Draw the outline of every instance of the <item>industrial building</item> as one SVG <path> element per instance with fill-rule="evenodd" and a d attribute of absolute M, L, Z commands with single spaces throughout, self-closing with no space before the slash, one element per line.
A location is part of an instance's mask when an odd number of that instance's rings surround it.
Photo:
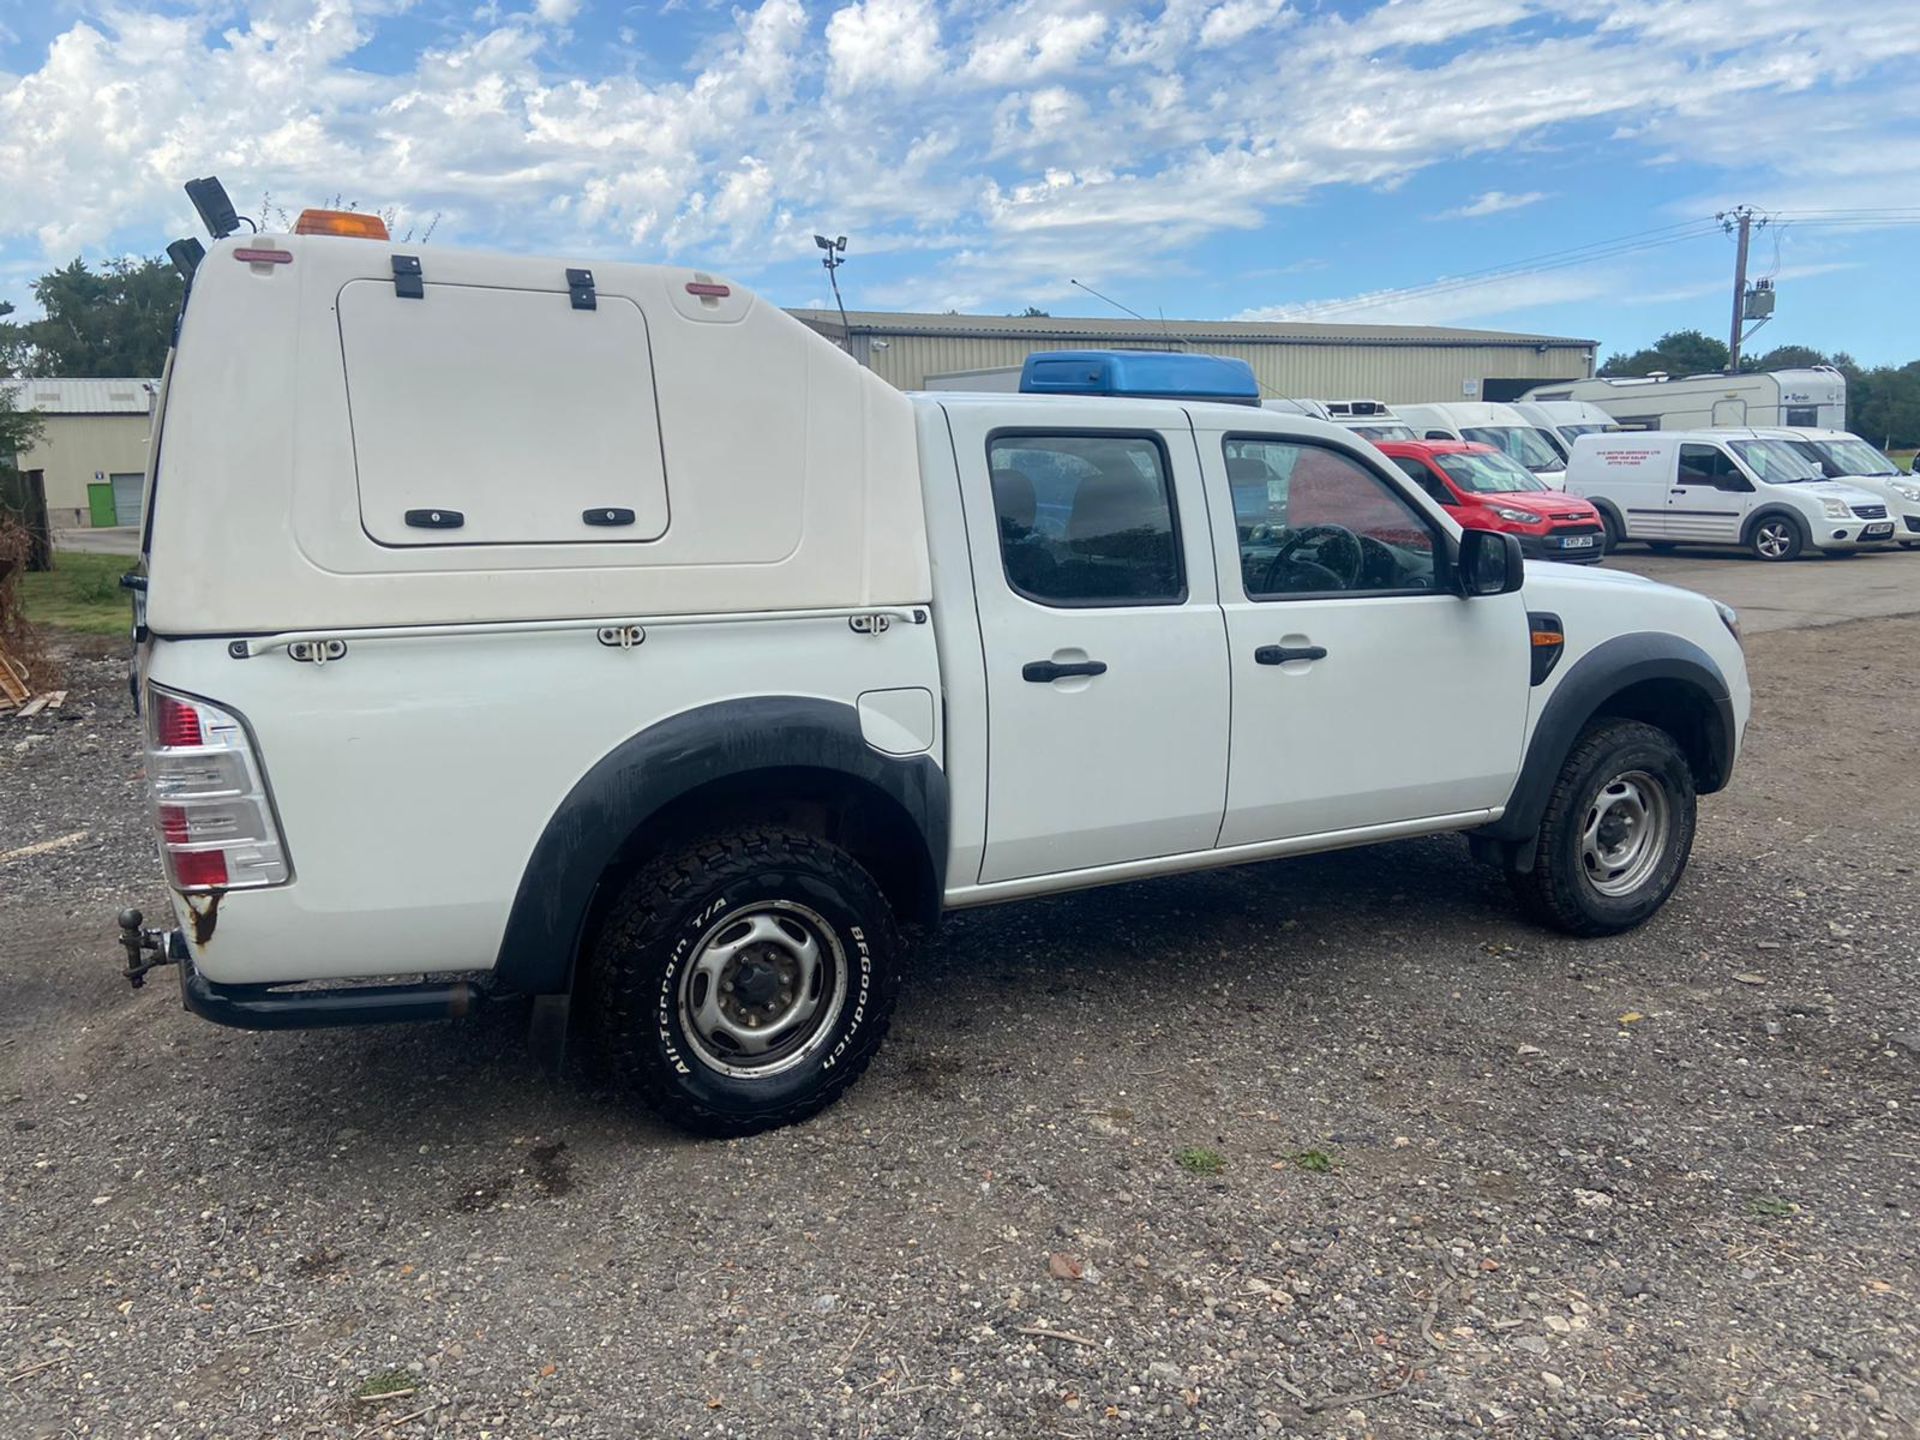
<path fill-rule="evenodd" d="M 1131 348 L 1199 351 L 1246 360 L 1266 393 L 1276 397 L 1366 398 L 1407 403 L 1468 399 L 1504 401 L 1548 380 L 1581 379 L 1593 375 L 1596 340 L 1443 327 L 1264 322 L 1108 319 L 848 312 L 844 330 L 837 310 L 801 309 L 790 312 L 809 327 L 846 347 L 855 358 L 900 389 L 980 388 L 981 373 L 1014 370 L 1034 351 L 1081 348 Z"/>
<path fill-rule="evenodd" d="M 16 458 L 17 469 L 42 472 L 48 515 L 54 528 L 139 524 L 149 438 L 151 402 L 160 382 L 156 379 L 120 378 L 46 378 L 0 381 L 11 393 L 16 409 L 39 412 L 44 430 L 39 441 Z"/>

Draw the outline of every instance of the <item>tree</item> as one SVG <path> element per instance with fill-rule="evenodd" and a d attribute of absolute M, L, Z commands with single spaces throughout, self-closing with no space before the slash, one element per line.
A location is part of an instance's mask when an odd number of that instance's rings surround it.
<path fill-rule="evenodd" d="M 1597 373 L 1606 377 L 1643 376 L 1656 372 L 1678 375 L 1700 374 L 1725 370 L 1730 352 L 1725 344 L 1695 329 L 1665 333 L 1650 347 L 1625 355 L 1611 355 Z"/>
<path fill-rule="evenodd" d="M 1807 368 L 1830 365 L 1834 362 L 1824 352 L 1802 345 L 1788 344 L 1775 347 L 1756 358 L 1743 357 L 1741 369 L 1764 372 L 1784 369 Z"/>
<path fill-rule="evenodd" d="M 1049 312 L 1030 305 L 1018 312 L 1011 312 L 1013 318 L 1051 318 Z"/>
<path fill-rule="evenodd" d="M 0 471 L 10 470 L 17 455 L 31 448 L 42 435 L 42 422 L 38 413 L 31 410 L 22 410 L 17 407 L 13 388 L 0 382 Z"/>
<path fill-rule="evenodd" d="M 183 280 L 168 262 L 156 259 L 112 261 L 96 272 L 78 257 L 67 266 L 44 275 L 32 286 L 44 317 L 26 323 L 0 319 L 0 367 L 31 375 L 85 377 L 145 377 L 161 373 L 183 291 Z"/>

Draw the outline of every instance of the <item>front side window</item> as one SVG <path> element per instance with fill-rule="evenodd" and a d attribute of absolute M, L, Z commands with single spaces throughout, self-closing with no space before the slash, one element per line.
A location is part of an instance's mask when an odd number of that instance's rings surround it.
<path fill-rule="evenodd" d="M 1542 434 L 1530 427 L 1514 426 L 1465 427 L 1461 433 L 1464 439 L 1488 445 L 1507 454 L 1531 471 L 1558 470 L 1565 467 L 1560 457 Z"/>
<path fill-rule="evenodd" d="M 1004 571 L 1010 584 L 1019 593 L 1041 604 L 1074 607 L 1180 603 L 1186 595 L 1166 457 L 1156 438 L 1110 434 L 1024 435 L 992 437 L 987 450 Z"/>
<path fill-rule="evenodd" d="M 1435 534 L 1425 517 L 1386 481 L 1350 457 L 1330 449 L 1297 441 L 1231 436 L 1224 442 L 1245 594 L 1256 600 L 1362 592 L 1428 593 L 1436 588 Z"/>
<path fill-rule="evenodd" d="M 1502 453 L 1458 452 L 1436 456 L 1436 463 L 1460 489 L 1473 493 L 1515 493 L 1525 491 L 1543 491 L 1549 488 L 1521 465 Z"/>
<path fill-rule="evenodd" d="M 1738 469 L 1729 455 L 1717 446 L 1704 444 L 1683 444 L 1680 448 L 1678 467 L 1678 484 L 1726 489 L 1744 489 Z"/>

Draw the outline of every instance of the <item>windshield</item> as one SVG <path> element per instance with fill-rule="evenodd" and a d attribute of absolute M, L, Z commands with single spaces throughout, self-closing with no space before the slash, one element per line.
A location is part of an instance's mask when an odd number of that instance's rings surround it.
<path fill-rule="evenodd" d="M 1434 461 L 1460 490 L 1473 493 L 1491 494 L 1546 491 L 1549 487 L 1522 466 L 1503 453 L 1454 452 L 1435 456 Z"/>
<path fill-rule="evenodd" d="M 1462 428 L 1461 434 L 1464 439 L 1491 446 L 1503 452 L 1531 471 L 1538 472 L 1557 472 L 1565 469 L 1564 462 L 1540 433 L 1530 427 L 1519 426 Z"/>
<path fill-rule="evenodd" d="M 1371 441 L 1387 440 L 1392 441 L 1417 440 L 1417 436 L 1413 429 L 1403 424 L 1393 423 L 1354 425 L 1349 427 L 1358 435 Z"/>
<path fill-rule="evenodd" d="M 1902 474 L 1891 459 L 1863 440 L 1851 436 L 1840 440 L 1804 441 L 1796 442 L 1795 448 L 1805 451 L 1810 446 L 1816 459 L 1826 461 L 1835 475 L 1856 476 L 1884 476 Z"/>
<path fill-rule="evenodd" d="M 1615 424 L 1588 423 L 1566 424 L 1558 427 L 1559 432 L 1569 443 L 1580 435 L 1594 433 L 1619 433 L 1622 427 Z"/>
<path fill-rule="evenodd" d="M 1769 484 L 1790 484 L 1825 478 L 1817 465 L 1784 442 L 1770 439 L 1733 440 L 1730 447 L 1757 477 Z"/>

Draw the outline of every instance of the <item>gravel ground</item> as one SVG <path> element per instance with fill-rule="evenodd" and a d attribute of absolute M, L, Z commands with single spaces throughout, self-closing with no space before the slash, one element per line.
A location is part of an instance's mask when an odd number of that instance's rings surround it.
<path fill-rule="evenodd" d="M 1423 841 L 958 915 L 917 967 L 886 1054 L 847 1101 L 806 1127 L 732 1143 L 693 1142 L 530 1060 L 515 1011 L 434 1027 L 258 1036 L 207 1027 L 177 1009 L 165 971 L 137 995 L 118 978 L 111 912 L 131 898 L 160 910 L 120 656 L 75 654 L 63 711 L 0 726 L 0 1187 L 4 1205 L 0 1434 L 11 1436 L 449 1437 L 1257 1435 L 1261 1436 L 1920 1436 L 1920 1002 L 1914 984 L 1920 776 L 1918 620 L 1888 619 L 1754 640 L 1758 713 L 1734 790 L 1707 802 L 1690 879 L 1661 917 L 1631 937 L 1579 944 L 1525 926 L 1458 841 Z"/>

